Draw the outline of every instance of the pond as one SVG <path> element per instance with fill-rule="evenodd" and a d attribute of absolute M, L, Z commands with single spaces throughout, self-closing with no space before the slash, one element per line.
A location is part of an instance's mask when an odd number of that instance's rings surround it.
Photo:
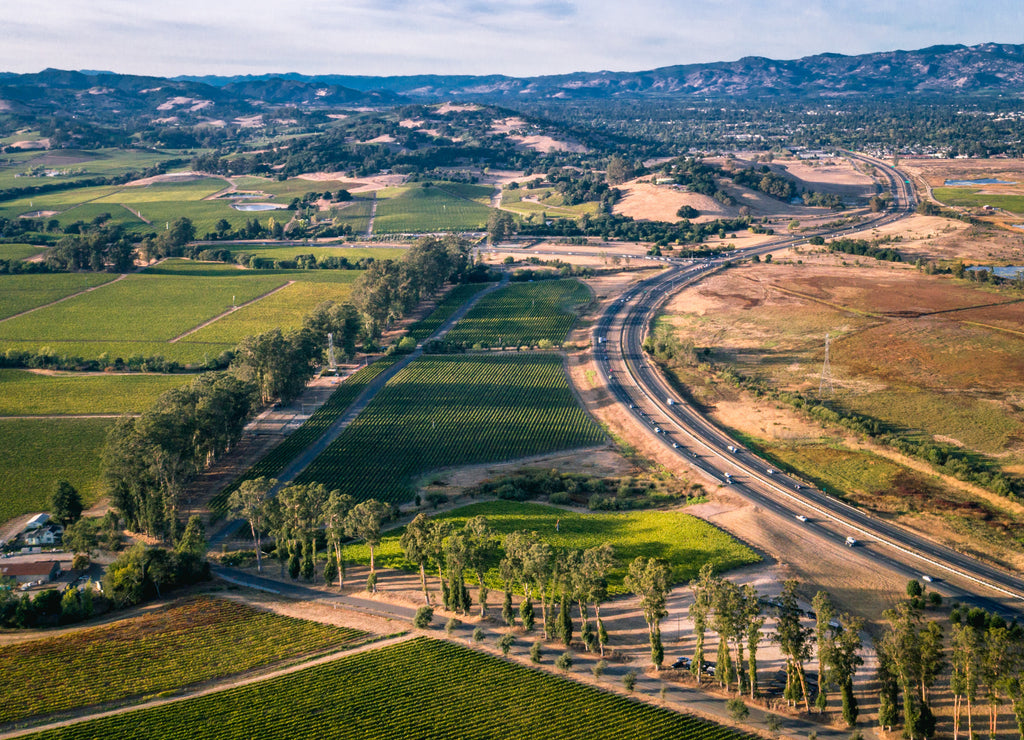
<path fill-rule="evenodd" d="M 1024 272 L 1024 266 L 1003 266 L 999 267 L 983 266 L 973 266 L 966 269 L 973 271 L 978 271 L 985 270 L 1001 278 L 1007 278 L 1012 279 L 1017 278 L 1020 273 Z"/>
<path fill-rule="evenodd" d="M 251 212 L 252 211 L 264 211 L 285 209 L 286 205 L 265 203 L 249 203 L 245 204 L 232 204 L 232 208 L 241 211 Z"/>
<path fill-rule="evenodd" d="M 970 180 L 964 179 L 959 179 L 953 180 L 947 179 L 944 184 L 946 186 L 968 186 L 979 185 L 1002 184 L 1017 184 L 1016 182 L 1008 181 L 1003 181 L 991 178 L 984 178 L 982 179 L 974 179 Z"/>

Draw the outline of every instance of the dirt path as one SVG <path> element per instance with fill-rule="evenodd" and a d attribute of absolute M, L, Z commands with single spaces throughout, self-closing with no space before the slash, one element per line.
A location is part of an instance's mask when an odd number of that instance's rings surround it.
<path fill-rule="evenodd" d="M 235 306 L 176 337 L 168 341 L 169 345 L 175 343 L 186 337 L 191 335 L 233 313 L 268 297 L 288 287 L 297 281 L 291 280 L 285 284 L 258 296 L 240 305 Z"/>
<path fill-rule="evenodd" d="M 117 205 L 119 205 L 134 215 L 142 221 L 147 224 L 152 224 L 152 221 L 143 216 L 140 211 L 132 208 L 125 204 L 122 203 Z"/>
<path fill-rule="evenodd" d="M 95 290 L 112 285 L 128 277 L 128 274 L 120 274 L 119 276 L 109 281 L 96 286 L 90 287 L 42 305 L 34 307 L 7 317 L 0 319 L 0 323 L 20 317 L 36 311 L 45 308 L 55 305 Z"/>
<path fill-rule="evenodd" d="M 374 191 L 371 206 L 371 211 L 365 236 L 368 238 L 372 237 L 376 214 L 377 210 L 378 200 L 376 195 L 376 191 Z"/>
<path fill-rule="evenodd" d="M 47 724 L 0 733 L 0 740 L 19 737 L 40 732 L 69 726 L 97 719 L 120 715 L 138 710 L 149 709 L 186 700 L 193 699 L 231 689 L 269 680 L 335 661 L 345 657 L 368 651 L 386 647 L 410 640 L 417 636 L 411 632 L 397 636 L 362 644 L 351 649 L 336 652 L 273 671 L 215 682 L 193 690 L 186 689 L 174 696 L 133 704 L 91 714 L 86 714 Z"/>

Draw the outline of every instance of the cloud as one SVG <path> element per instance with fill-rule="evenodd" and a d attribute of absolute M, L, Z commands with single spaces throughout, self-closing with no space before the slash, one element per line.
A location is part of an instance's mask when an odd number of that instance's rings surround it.
<path fill-rule="evenodd" d="M 730 60 L 746 56 L 793 58 L 829 51 L 850 54 L 951 43 L 1005 42 L 1005 36 L 1024 26 L 1024 10 L 1018 0 L 989 0 L 982 9 L 965 9 L 961 0 L 727 0 L 421 0 L 311 0 L 292 5 L 273 0 L 176 0 L 159 4 L 134 0 L 48 0 L 5 0 L 4 42 L 0 47 L 0 70 L 35 71 L 47 67 L 101 69 L 148 74 L 230 74 L 281 71 L 366 74 L 553 74 L 583 70 L 637 70 L 684 63 Z"/>

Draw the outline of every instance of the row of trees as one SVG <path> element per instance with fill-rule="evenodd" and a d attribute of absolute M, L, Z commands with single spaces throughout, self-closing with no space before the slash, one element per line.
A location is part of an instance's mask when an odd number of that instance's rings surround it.
<path fill-rule="evenodd" d="M 178 525 L 177 514 L 186 485 L 211 462 L 232 448 L 237 442 L 253 408 L 254 385 L 227 373 L 205 373 L 185 386 L 162 393 L 153 406 L 138 417 L 121 417 L 109 432 L 103 455 L 104 474 L 111 501 L 131 529 L 149 534 L 174 537 Z"/>
<path fill-rule="evenodd" d="M 377 337 L 396 320 L 407 314 L 422 298 L 435 292 L 445 283 L 462 281 L 468 274 L 472 266 L 468 242 L 454 236 L 448 236 L 442 239 L 427 237 L 420 240 L 399 260 L 375 261 L 357 280 L 353 289 L 357 304 L 365 319 L 368 335 Z"/>
<path fill-rule="evenodd" d="M 857 721 L 858 709 L 853 690 L 853 677 L 864 660 L 860 657 L 863 620 L 837 612 L 827 592 L 819 591 L 813 601 L 814 627 L 805 626 L 803 619 L 805 614 L 798 604 L 797 581 L 786 581 L 779 599 L 770 601 L 759 595 L 751 585 L 740 586 L 714 575 L 709 563 L 690 584 L 694 599 L 690 609 L 696 636 L 696 648 L 690 670 L 699 683 L 705 666 L 705 633 L 711 628 L 718 636 L 715 679 L 728 690 L 734 683 L 738 693 L 749 693 L 752 699 L 758 695 L 757 668 L 757 649 L 763 638 L 763 630 L 769 609 L 776 619 L 774 639 L 786 660 L 786 681 L 783 696 L 792 706 L 802 702 L 805 711 L 810 711 L 811 694 L 805 668 L 817 648 L 819 671 L 815 704 L 821 712 L 828 708 L 828 690 L 835 687 L 840 692 L 843 716 L 849 727 Z"/>

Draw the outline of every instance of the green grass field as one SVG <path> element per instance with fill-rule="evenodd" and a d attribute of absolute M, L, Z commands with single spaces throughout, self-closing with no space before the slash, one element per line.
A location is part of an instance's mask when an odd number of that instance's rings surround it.
<path fill-rule="evenodd" d="M 5 688 L 6 701 L 0 704 L 0 723 L 38 716 L 131 697 L 141 697 L 239 673 L 290 658 L 353 645 L 367 640 L 367 633 L 274 614 L 233 601 L 209 597 L 198 597 L 180 601 L 141 616 L 122 620 L 103 626 L 77 630 L 69 634 L 7 645 L 0 656 L 0 669 L 10 682 Z"/>
<path fill-rule="evenodd" d="M 191 156 L 175 151 L 156 152 L 151 150 L 121 149 L 100 149 L 87 151 L 64 149 L 55 151 L 27 151 L 4 154 L 5 163 L 0 165 L 0 189 L 69 182 L 100 176 L 117 176 L 129 171 L 140 171 L 170 159 Z M 15 177 L 36 168 L 65 172 L 53 177 L 43 176 Z M 38 132 L 14 135 L 11 142 L 38 138 Z M 0 139 L 1 144 L 7 139 Z"/>
<path fill-rule="evenodd" d="M 394 502 L 408 501 L 413 495 L 412 479 L 417 475 L 439 468 L 503 460 L 597 444 L 605 440 L 602 430 L 581 410 L 568 385 L 559 355 L 535 354 L 522 356 L 473 357 L 434 356 L 419 359 L 398 373 L 344 432 L 298 477 L 297 482 L 320 482 L 364 500 L 371 498 Z"/>
<path fill-rule="evenodd" d="M 614 595 L 627 593 L 623 581 L 629 563 L 637 556 L 666 558 L 671 564 L 675 583 L 686 583 L 694 577 L 705 562 L 713 563 L 717 572 L 757 562 L 759 558 L 752 550 L 722 531 L 699 519 L 678 511 L 593 512 L 580 513 L 541 504 L 498 500 L 469 505 L 435 516 L 460 526 L 470 517 L 484 515 L 492 529 L 500 536 L 515 531 L 536 532 L 541 539 L 557 549 L 585 549 L 610 542 L 620 565 L 609 577 L 609 592 Z M 399 542 L 403 530 L 389 532 L 375 550 L 376 565 L 416 570 L 404 557 Z M 360 545 L 346 548 L 346 557 L 357 562 L 369 562 L 368 547 Z M 487 575 L 488 584 L 497 590 L 504 586 L 495 567 Z"/>
<path fill-rule="evenodd" d="M 230 245 L 231 251 L 235 254 L 243 253 L 268 259 L 279 260 L 293 260 L 299 255 L 313 254 L 319 260 L 325 257 L 346 258 L 351 264 L 361 259 L 390 260 L 401 259 L 408 250 L 404 248 L 329 246 L 284 246 L 269 244 L 247 245 Z"/>
<path fill-rule="evenodd" d="M 475 295 L 489 285 L 481 282 L 480 284 L 464 284 L 456 286 L 440 301 L 434 311 L 428 316 L 416 322 L 410 326 L 407 333 L 419 342 L 425 340 L 441 327 L 450 316 Z"/>
<path fill-rule="evenodd" d="M 527 217 L 537 214 L 546 214 L 550 217 L 565 217 L 574 218 L 584 213 L 597 214 L 600 206 L 599 202 L 592 201 L 570 206 L 564 205 L 561 195 L 552 188 L 503 190 L 501 204 L 502 208 Z"/>
<path fill-rule="evenodd" d="M 24 244 L 12 243 L 10 244 L 0 244 L 0 260 L 23 260 L 40 254 L 46 251 L 45 247 L 29 244 Z"/>
<path fill-rule="evenodd" d="M 139 413 L 149 407 L 162 392 L 188 383 L 194 377 L 187 375 L 92 375 L 70 374 L 44 375 L 22 370 L 0 369 L 0 416 L 82 414 Z"/>
<path fill-rule="evenodd" d="M 276 200 L 288 202 L 295 197 L 302 197 L 311 192 L 321 193 L 328 191 L 335 193 L 340 189 L 349 189 L 357 184 L 342 180 L 312 180 L 301 178 L 291 178 L 283 181 L 255 176 L 244 176 L 235 178 L 238 192 L 263 192 L 275 196 Z"/>
<path fill-rule="evenodd" d="M 576 279 L 568 279 L 525 283 L 514 283 L 481 299 L 446 337 L 451 341 L 463 343 L 469 346 L 478 343 L 488 346 L 533 346 L 544 339 L 556 344 L 562 342 L 576 318 L 575 309 L 591 300 L 591 294 L 587 287 Z"/>
<path fill-rule="evenodd" d="M 1 419 L 0 424 L 0 489 L 0 523 L 22 514 L 48 510 L 50 497 L 60 479 L 67 480 L 80 491 L 86 504 L 93 504 L 102 493 L 100 456 L 108 431 L 115 419 L 43 419 L 37 420 Z"/>
<path fill-rule="evenodd" d="M 374 233 L 414 233 L 448 231 L 472 231 L 484 229 L 491 208 L 477 200 L 460 198 L 468 186 L 454 187 L 451 183 L 424 187 L 417 185 L 380 191 L 376 217 L 374 223 Z"/>
<path fill-rule="evenodd" d="M 935 187 L 931 193 L 937 200 L 946 205 L 973 208 L 988 205 L 1018 214 L 1024 214 L 1024 195 L 982 193 L 981 189 L 965 187 Z"/>
<path fill-rule="evenodd" d="M 313 734 L 319 738 L 431 739 L 468 738 L 574 738 L 622 740 L 626 738 L 693 740 L 730 740 L 749 737 L 729 728 L 601 690 L 444 641 L 422 638 L 358 654 L 283 677 L 166 706 L 119 715 L 32 735 L 36 738 L 206 738 L 299 737 Z"/>
<path fill-rule="evenodd" d="M 100 273 L 54 273 L 56 274 L 0 275 L 0 318 L 4 318 L 60 299 L 80 291 L 115 280 L 115 275 Z M 1 331 L 4 324 L 0 324 Z"/>

